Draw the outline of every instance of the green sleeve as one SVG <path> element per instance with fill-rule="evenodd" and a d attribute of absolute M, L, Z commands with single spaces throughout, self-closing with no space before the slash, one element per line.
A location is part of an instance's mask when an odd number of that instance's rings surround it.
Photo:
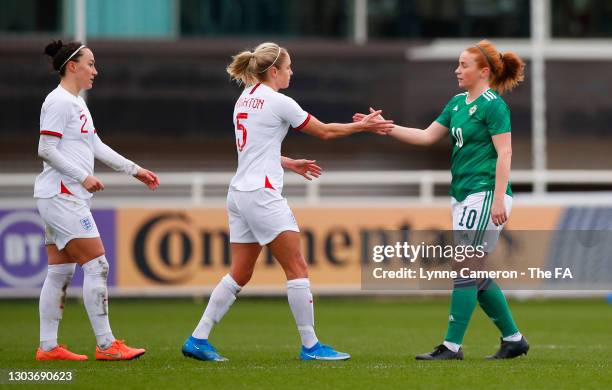
<path fill-rule="evenodd" d="M 451 107 L 454 100 L 454 98 L 447 103 L 440 115 L 437 117 L 435 121 L 447 128 L 450 128 L 451 118 Z"/>
<path fill-rule="evenodd" d="M 491 108 L 487 111 L 486 118 L 487 126 L 489 134 L 492 136 L 504 133 L 511 132 L 510 112 L 507 105 L 500 102 L 495 104 L 491 104 Z"/>

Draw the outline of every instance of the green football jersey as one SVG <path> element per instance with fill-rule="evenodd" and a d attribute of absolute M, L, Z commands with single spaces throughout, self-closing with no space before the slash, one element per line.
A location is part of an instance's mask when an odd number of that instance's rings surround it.
<path fill-rule="evenodd" d="M 456 95 L 448 103 L 436 121 L 449 129 L 452 144 L 451 167 L 452 179 L 450 195 L 460 202 L 469 195 L 477 192 L 494 190 L 496 172 L 497 154 L 491 136 L 511 131 L 510 116 L 509 108 L 503 99 L 492 89 L 488 89 L 476 99 L 470 103 L 466 102 L 467 92 Z M 509 182 L 505 193 L 512 195 L 510 183 Z"/>

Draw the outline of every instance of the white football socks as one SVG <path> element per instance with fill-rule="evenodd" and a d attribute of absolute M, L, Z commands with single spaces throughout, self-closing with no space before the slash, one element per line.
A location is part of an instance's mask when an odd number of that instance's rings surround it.
<path fill-rule="evenodd" d="M 241 291 L 241 287 L 236 282 L 229 274 L 226 274 L 217 285 L 214 289 L 201 319 L 192 334 L 193 338 L 204 339 L 208 339 L 208 338 L 213 326 L 220 321 L 227 312 L 236 299 L 236 295 Z"/>
<path fill-rule="evenodd" d="M 84 272 L 83 293 L 83 301 L 91 323 L 98 345 L 102 349 L 107 349 L 115 340 L 110 327 L 108 315 L 108 300 L 107 281 L 109 266 L 104 254 L 89 261 L 81 266 Z"/>
<path fill-rule="evenodd" d="M 287 291 L 288 301 L 300 334 L 302 345 L 307 348 L 313 347 L 318 341 L 317 337 L 314 330 L 314 319 L 313 298 L 310 289 L 310 283 L 308 278 L 300 278 L 287 281 Z"/>
<path fill-rule="evenodd" d="M 75 263 L 48 265 L 48 271 L 41 291 L 39 303 L 40 327 L 40 347 L 45 351 L 49 351 L 57 347 L 58 329 L 62 316 L 66 294 L 66 290 L 72 279 L 76 265 Z"/>
<path fill-rule="evenodd" d="M 516 333 L 506 337 L 503 337 L 503 340 L 506 341 L 516 342 L 521 340 L 522 336 L 523 335 L 519 332 L 516 332 Z"/>
<path fill-rule="evenodd" d="M 443 344 L 445 346 L 450 350 L 455 353 L 458 352 L 461 346 L 460 344 L 452 343 L 454 342 L 444 341 Z"/>

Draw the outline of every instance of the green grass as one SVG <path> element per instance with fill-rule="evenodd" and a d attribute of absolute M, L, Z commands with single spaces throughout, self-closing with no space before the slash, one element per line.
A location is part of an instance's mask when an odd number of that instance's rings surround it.
<path fill-rule="evenodd" d="M 288 305 L 284 299 L 241 299 L 236 302 L 221 324 L 213 330 L 211 340 L 230 361 L 222 364 L 185 359 L 180 352 L 181 344 L 198 322 L 205 303 L 186 299 L 114 300 L 110 302 L 111 323 L 115 336 L 126 339 L 129 345 L 146 347 L 148 351 L 141 360 L 126 362 L 36 362 L 33 356 L 38 343 L 38 312 L 36 300 L 0 300 L 0 369 L 75 369 L 75 388 L 206 388 L 210 389 L 263 388 L 285 389 L 362 388 L 534 389 L 541 388 L 612 388 L 610 365 L 612 358 L 612 306 L 601 300 L 567 300 L 510 302 L 520 330 L 530 339 L 531 347 L 528 357 L 507 361 L 484 361 L 483 357 L 495 351 L 498 346 L 498 332 L 480 310 L 476 311 L 464 342 L 465 360 L 449 362 L 416 362 L 414 354 L 428 351 L 440 342 L 445 332 L 448 302 L 443 299 L 318 299 L 315 306 L 316 328 L 321 340 L 353 355 L 348 362 L 302 362 L 297 359 L 299 340 Z M 95 342 L 83 306 L 74 300 L 68 302 L 60 328 L 60 342 L 68 345 L 73 351 L 93 356 Z"/>

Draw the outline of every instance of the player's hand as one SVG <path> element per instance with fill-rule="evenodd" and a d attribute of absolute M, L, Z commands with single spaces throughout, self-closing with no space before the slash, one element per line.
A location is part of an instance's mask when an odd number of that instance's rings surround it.
<path fill-rule="evenodd" d="M 362 113 L 355 113 L 353 116 L 353 122 L 359 122 L 363 120 L 367 115 Z M 370 114 L 376 111 L 371 106 L 369 109 Z M 378 115 L 377 119 L 385 120 L 383 119 L 385 118 L 381 115 Z"/>
<path fill-rule="evenodd" d="M 322 168 L 316 164 L 316 160 L 297 159 L 299 160 L 291 160 L 286 163 L 285 167 L 309 180 L 320 177 L 322 173 Z"/>
<path fill-rule="evenodd" d="M 104 189 L 104 185 L 101 180 L 100 180 L 94 176 L 90 175 L 85 178 L 85 179 L 82 183 L 83 187 L 89 192 L 92 193 L 103 190 Z"/>
<path fill-rule="evenodd" d="M 155 173 L 143 168 L 139 168 L 137 172 L 134 177 L 145 184 L 150 190 L 154 190 L 160 185 L 159 179 Z"/>
<path fill-rule="evenodd" d="M 366 116 L 366 114 L 360 113 L 355 113 L 352 118 L 353 122 L 361 122 Z"/>
<path fill-rule="evenodd" d="M 503 198 L 494 198 L 491 209 L 491 218 L 493 223 L 497 226 L 503 225 L 508 219 L 505 207 Z"/>
<path fill-rule="evenodd" d="M 375 110 L 370 107 L 370 114 L 367 115 L 359 113 L 354 114 L 353 118 L 353 122 L 357 122 L 361 123 L 364 129 L 371 132 L 381 135 L 386 135 L 393 130 L 394 126 L 394 122 L 391 120 L 385 120 L 381 114 L 383 110 Z"/>

